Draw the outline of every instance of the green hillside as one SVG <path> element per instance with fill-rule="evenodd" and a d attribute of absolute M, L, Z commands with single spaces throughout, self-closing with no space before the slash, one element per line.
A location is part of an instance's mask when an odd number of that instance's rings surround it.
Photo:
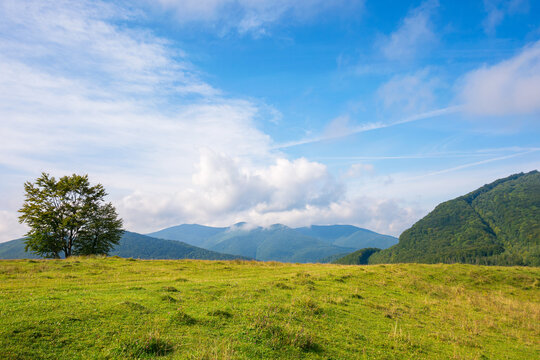
<path fill-rule="evenodd" d="M 0 359 L 240 359 L 496 359 L 530 360 L 538 358 L 540 325 L 540 268 L 492 267 L 465 265 L 421 265 L 413 264 L 358 266 L 232 261 L 168 260 L 139 260 L 116 258 L 74 258 L 66 260 L 0 260 Z"/>
<path fill-rule="evenodd" d="M 537 170 L 532 172 L 516 174 L 484 186 L 468 194 L 438 205 L 434 210 L 400 235 L 398 244 L 388 249 L 373 254 L 369 260 L 369 264 L 410 262 L 427 263 L 452 263 L 456 262 L 475 264 L 504 265 L 523 265 L 540 266 L 540 174 Z"/>
<path fill-rule="evenodd" d="M 119 243 L 113 250 L 110 255 L 114 255 L 127 258 L 152 259 L 195 259 L 218 260 L 247 259 L 249 258 L 235 255 L 224 254 L 200 248 L 177 241 L 158 239 L 136 233 L 125 231 Z M 0 244 L 0 259 L 30 259 L 39 257 L 31 253 L 23 251 L 25 246 L 23 239 L 18 239 Z"/>
<path fill-rule="evenodd" d="M 375 253 L 381 251 L 381 249 L 375 248 L 364 248 L 351 253 L 339 258 L 332 261 L 332 263 L 336 264 L 349 265 L 367 265 L 369 262 L 369 258 Z"/>
<path fill-rule="evenodd" d="M 25 252 L 25 244 L 23 239 L 16 239 L 8 242 L 0 243 L 0 259 L 36 259 L 40 258 L 39 256 L 34 254 L 30 252 Z"/>

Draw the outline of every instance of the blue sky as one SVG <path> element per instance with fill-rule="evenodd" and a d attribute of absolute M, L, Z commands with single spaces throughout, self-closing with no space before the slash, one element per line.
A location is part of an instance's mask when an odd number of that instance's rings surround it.
<path fill-rule="evenodd" d="M 17 210 L 23 202 L 23 183 L 44 171 L 57 176 L 81 172 L 105 186 L 129 230 L 147 232 L 182 223 L 226 225 L 241 221 L 262 225 L 281 223 L 293 226 L 316 224 L 349 223 L 396 236 L 440 203 L 512 173 L 540 169 L 540 2 L 531 0 L 427 1 L 220 0 L 96 1 L 0 1 L 0 242 L 23 235 L 26 229 L 17 222 Z"/>

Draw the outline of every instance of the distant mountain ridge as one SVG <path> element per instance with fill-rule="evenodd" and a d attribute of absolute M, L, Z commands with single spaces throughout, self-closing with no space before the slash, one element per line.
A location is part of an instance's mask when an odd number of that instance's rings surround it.
<path fill-rule="evenodd" d="M 185 224 L 172 227 L 148 234 L 153 237 L 181 241 L 210 250 L 251 257 L 263 261 L 271 260 L 289 262 L 315 262 L 326 261 L 340 254 L 345 254 L 366 247 L 386 248 L 397 243 L 397 238 L 349 225 L 313 225 L 309 227 L 293 228 L 278 224 L 267 227 L 254 227 L 244 223 L 239 223 L 223 229 L 193 224 Z"/>
<path fill-rule="evenodd" d="M 497 180 L 465 195 L 440 204 L 430 213 L 401 234 L 398 244 L 385 250 L 373 253 L 369 258 L 369 264 L 410 262 L 425 263 L 464 263 L 498 265 L 521 265 L 540 266 L 540 174 L 537 170 L 526 173 L 521 173 Z"/>
<path fill-rule="evenodd" d="M 118 245 L 113 249 L 109 255 L 114 256 L 114 255 L 127 258 L 152 259 L 193 259 L 216 260 L 251 259 L 247 257 L 236 255 L 225 254 L 204 249 L 181 242 L 154 238 L 129 231 L 125 231 Z M 17 239 L 0 244 L 0 259 L 24 259 L 22 258 L 34 259 L 40 257 L 32 253 L 24 251 L 25 245 L 23 239 Z"/>

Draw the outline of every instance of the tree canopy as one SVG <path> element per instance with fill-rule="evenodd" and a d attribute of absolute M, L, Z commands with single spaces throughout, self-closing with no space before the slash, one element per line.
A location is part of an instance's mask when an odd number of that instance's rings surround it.
<path fill-rule="evenodd" d="M 25 249 L 45 257 L 59 258 L 62 254 L 66 257 L 74 255 L 106 254 L 118 243 L 123 232 L 121 219 L 119 219 L 115 209 L 111 203 L 105 203 L 104 199 L 107 194 L 102 184 L 91 186 L 87 175 L 82 176 L 75 174 L 57 179 L 43 172 L 41 176 L 33 182 L 24 183 L 25 195 L 25 201 L 20 211 L 19 222 L 27 224 L 30 228 L 25 239 Z"/>

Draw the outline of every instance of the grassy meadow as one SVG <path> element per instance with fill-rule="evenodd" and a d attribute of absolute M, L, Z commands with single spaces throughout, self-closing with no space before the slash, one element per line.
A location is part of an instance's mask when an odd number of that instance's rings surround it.
<path fill-rule="evenodd" d="M 139 260 L 116 258 L 73 258 L 66 260 L 0 260 L 0 358 L 5 359 L 125 359 L 133 358 L 188 359 L 540 359 L 540 268 L 510 267 L 490 267 L 466 265 L 390 265 L 356 266 L 237 261 Z"/>

